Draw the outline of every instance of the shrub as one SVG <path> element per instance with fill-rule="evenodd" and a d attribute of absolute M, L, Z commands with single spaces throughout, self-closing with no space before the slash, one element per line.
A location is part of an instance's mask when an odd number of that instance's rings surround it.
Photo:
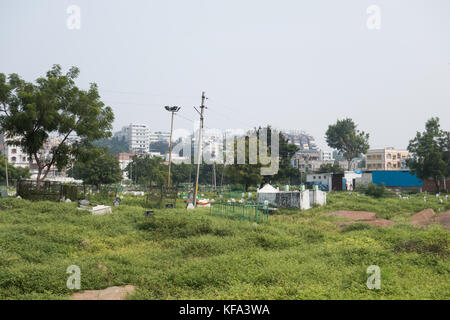
<path fill-rule="evenodd" d="M 387 194 L 387 190 L 385 186 L 383 185 L 377 185 L 370 183 L 372 184 L 369 184 L 366 191 L 365 192 L 366 195 L 371 196 L 376 198 L 380 198 L 386 195 Z"/>
<path fill-rule="evenodd" d="M 444 257 L 448 257 L 450 252 L 449 249 L 449 244 L 447 239 L 443 238 L 437 238 L 433 239 L 425 240 L 421 239 L 399 240 L 395 246 L 395 252 L 414 252 L 423 254 L 427 253 L 434 254 Z"/>

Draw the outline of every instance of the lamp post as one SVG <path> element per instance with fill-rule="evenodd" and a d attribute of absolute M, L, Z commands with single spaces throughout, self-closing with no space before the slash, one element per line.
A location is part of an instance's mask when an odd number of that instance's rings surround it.
<path fill-rule="evenodd" d="M 171 120 L 171 128 L 169 146 L 169 155 L 168 174 L 168 179 L 167 186 L 169 189 L 171 180 L 170 181 L 171 176 L 171 172 L 172 152 L 172 140 L 173 128 L 173 124 L 174 114 L 180 110 L 181 108 L 182 107 L 175 106 L 169 107 L 171 106 L 165 106 L 165 109 L 170 112 L 172 113 Z"/>

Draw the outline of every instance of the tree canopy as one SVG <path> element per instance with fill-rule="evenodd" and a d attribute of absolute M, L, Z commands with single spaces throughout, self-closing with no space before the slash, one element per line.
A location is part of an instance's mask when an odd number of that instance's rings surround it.
<path fill-rule="evenodd" d="M 59 65 L 54 65 L 46 74 L 46 76 L 38 78 L 34 84 L 21 79 L 18 74 L 12 74 L 7 77 L 0 73 L 0 128 L 8 140 L 8 144 L 18 146 L 31 158 L 35 161 L 38 169 L 37 180 L 39 189 L 40 181 L 45 179 L 52 166 L 56 166 L 59 170 L 66 167 L 71 161 L 75 160 L 90 146 L 92 141 L 109 137 L 114 117 L 112 110 L 101 101 L 96 84 L 92 82 L 88 90 L 79 89 L 74 83 L 79 74 L 79 68 L 73 67 L 64 75 Z M 58 142 L 52 146 L 50 152 L 43 152 L 44 145 L 49 142 L 50 138 Z M 69 143 L 68 139 L 71 134 L 78 136 L 79 141 L 75 143 Z"/>
<path fill-rule="evenodd" d="M 122 174 L 117 157 L 109 152 L 106 148 L 95 148 L 91 150 L 91 156 L 85 159 L 75 162 L 73 168 L 69 170 L 69 175 L 76 179 L 82 179 L 84 184 L 99 186 L 105 184 L 110 184 L 120 182 L 122 178 Z"/>
<path fill-rule="evenodd" d="M 134 156 L 132 160 L 128 165 L 126 169 L 130 178 L 137 183 L 143 185 L 150 186 L 154 185 L 159 186 L 165 185 L 167 182 L 168 170 L 168 166 L 164 164 L 164 160 L 160 157 L 152 157 L 149 155 L 142 156 Z"/>
<path fill-rule="evenodd" d="M 449 137 L 449 132 L 445 131 L 440 128 L 439 118 L 431 118 L 426 123 L 424 133 L 417 132 L 415 138 L 409 141 L 408 151 L 412 152 L 412 157 L 407 160 L 407 164 L 413 174 L 414 172 L 420 179 L 433 179 L 437 189 L 439 191 L 441 187 L 440 182 L 441 178 L 447 178 L 450 174 L 450 167 L 449 148 L 450 144 Z"/>
<path fill-rule="evenodd" d="M 335 149 L 344 156 L 348 163 L 348 168 L 350 171 L 351 165 L 351 161 L 355 158 L 367 152 L 369 148 L 369 134 L 362 131 L 356 130 L 357 126 L 352 119 L 348 118 L 347 119 L 339 120 L 334 124 L 329 126 L 326 132 L 326 141 L 329 147 Z"/>

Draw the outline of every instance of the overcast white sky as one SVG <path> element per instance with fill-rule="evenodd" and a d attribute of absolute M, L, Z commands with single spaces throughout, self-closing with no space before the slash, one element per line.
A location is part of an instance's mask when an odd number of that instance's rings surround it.
<path fill-rule="evenodd" d="M 450 130 L 450 0 L 230 0 L 25 0 L 0 0 L 0 73 L 17 73 L 30 82 L 45 73 L 53 64 L 61 64 L 66 71 L 71 66 L 79 66 L 81 73 L 78 84 L 85 89 L 90 82 L 97 82 L 104 102 L 112 107 L 116 116 L 115 129 L 132 122 L 149 124 L 152 130 L 169 130 L 170 122 L 169 114 L 163 109 L 164 104 L 182 106 L 175 128 L 193 129 L 190 119 L 198 118 L 192 107 L 200 104 L 202 91 L 206 91 L 208 98 L 205 125 L 211 128 L 244 128 L 252 126 L 270 124 L 280 128 L 304 130 L 314 136 L 321 147 L 325 147 L 324 136 L 327 126 L 338 118 L 351 117 L 359 124 L 359 128 L 369 133 L 372 148 L 389 146 L 405 148 L 417 130 L 423 130 L 425 121 L 432 116 L 440 116 L 443 129 Z M 369 30 L 366 26 L 368 5 L 377 5 L 381 10 L 381 30 Z M 70 30 L 66 24 L 69 15 L 66 11 L 69 5 L 78 5 L 81 10 L 81 29 Z"/>

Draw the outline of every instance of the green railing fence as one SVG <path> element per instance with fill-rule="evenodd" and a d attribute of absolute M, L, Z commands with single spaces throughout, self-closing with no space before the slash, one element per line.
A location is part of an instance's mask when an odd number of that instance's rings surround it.
<path fill-rule="evenodd" d="M 269 220 L 269 211 L 268 207 L 263 205 L 264 204 L 250 203 L 243 204 L 232 202 L 215 202 L 211 204 L 210 210 L 210 214 L 223 217 L 239 219 L 258 222 L 260 223 Z"/>

